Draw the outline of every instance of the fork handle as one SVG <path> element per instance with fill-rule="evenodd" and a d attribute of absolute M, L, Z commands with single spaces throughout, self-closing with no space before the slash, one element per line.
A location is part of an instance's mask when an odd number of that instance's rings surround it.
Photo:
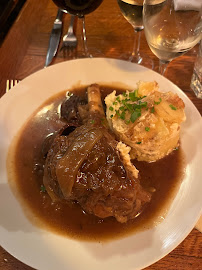
<path fill-rule="evenodd" d="M 74 15 L 71 15 L 70 23 L 67 34 L 72 34 L 73 33 L 73 29 L 75 17 Z"/>

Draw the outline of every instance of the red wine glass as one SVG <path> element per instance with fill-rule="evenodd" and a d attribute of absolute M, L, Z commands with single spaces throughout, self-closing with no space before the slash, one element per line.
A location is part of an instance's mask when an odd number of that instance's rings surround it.
<path fill-rule="evenodd" d="M 86 31 L 85 22 L 85 15 L 90 13 L 92 12 L 99 7 L 103 0 L 53 0 L 54 3 L 62 10 L 66 13 L 68 13 L 76 16 L 80 19 L 82 20 L 82 35 L 84 50 L 84 57 L 92 57 L 88 50 L 87 43 Z"/>

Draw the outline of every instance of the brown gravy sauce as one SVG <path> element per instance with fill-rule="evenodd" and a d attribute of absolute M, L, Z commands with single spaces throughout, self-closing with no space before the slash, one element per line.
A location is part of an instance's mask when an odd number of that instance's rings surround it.
<path fill-rule="evenodd" d="M 58 108 L 65 97 L 66 92 L 62 92 L 52 97 L 43 104 L 30 118 L 18 134 L 11 146 L 8 157 L 8 168 L 9 182 L 14 192 L 20 200 L 27 216 L 37 225 L 63 235 L 81 240 L 96 241 L 104 241 L 122 237 L 140 231 L 151 228 L 163 220 L 175 196 L 183 178 L 185 165 L 183 154 L 180 148 L 164 158 L 156 162 L 150 163 L 134 161 L 134 164 L 140 172 L 142 185 L 148 187 L 153 187 L 157 190 L 153 194 L 151 201 L 139 216 L 125 224 L 118 223 L 114 218 L 101 219 L 95 216 L 84 213 L 81 208 L 77 203 L 71 203 L 63 204 L 61 203 L 53 204 L 46 192 L 42 192 L 40 188 L 43 183 L 43 167 L 45 160 L 42 156 L 41 150 L 44 145 L 45 138 L 50 134 L 55 132 L 63 126 L 65 122 L 59 118 Z M 102 93 L 103 97 L 115 88 L 102 86 Z M 74 93 L 83 94 L 86 88 L 84 87 L 80 89 L 74 89 Z"/>

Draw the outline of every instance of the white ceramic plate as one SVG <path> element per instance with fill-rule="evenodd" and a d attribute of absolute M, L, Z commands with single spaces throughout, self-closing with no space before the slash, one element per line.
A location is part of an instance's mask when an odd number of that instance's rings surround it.
<path fill-rule="evenodd" d="M 23 262 L 35 268 L 42 270 L 68 269 L 75 270 L 87 270 L 91 269 L 102 270 L 118 270 L 141 269 L 155 262 L 170 252 L 187 236 L 194 226 L 200 215 L 202 202 L 201 190 L 202 130 L 202 122 L 200 114 L 192 103 L 180 89 L 165 78 L 154 72 L 137 65 L 122 61 L 102 58 L 104 59 L 84 59 L 65 62 L 39 71 L 22 81 L 12 90 L 0 99 L 0 233 L 1 245 L 11 254 Z M 79 82 L 86 84 L 97 82 L 121 82 L 133 87 L 139 80 L 148 81 L 156 80 L 159 84 L 162 91 L 172 91 L 178 94 L 185 102 L 187 119 L 182 128 L 181 142 L 188 163 L 184 180 L 165 220 L 155 228 L 118 240 L 103 244 L 97 243 L 81 242 L 63 237 L 35 227 L 26 219 L 19 203 L 11 192 L 7 183 L 6 160 L 8 148 L 13 138 L 23 124 L 36 108 L 51 96 L 58 92 L 71 87 Z"/>

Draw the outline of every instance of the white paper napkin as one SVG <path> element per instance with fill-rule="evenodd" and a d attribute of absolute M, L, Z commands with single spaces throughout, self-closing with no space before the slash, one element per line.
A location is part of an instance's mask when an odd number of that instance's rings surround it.
<path fill-rule="evenodd" d="M 174 0 L 174 9 L 177 10 L 191 10 L 200 11 L 198 10 L 202 9 L 202 0 Z"/>

